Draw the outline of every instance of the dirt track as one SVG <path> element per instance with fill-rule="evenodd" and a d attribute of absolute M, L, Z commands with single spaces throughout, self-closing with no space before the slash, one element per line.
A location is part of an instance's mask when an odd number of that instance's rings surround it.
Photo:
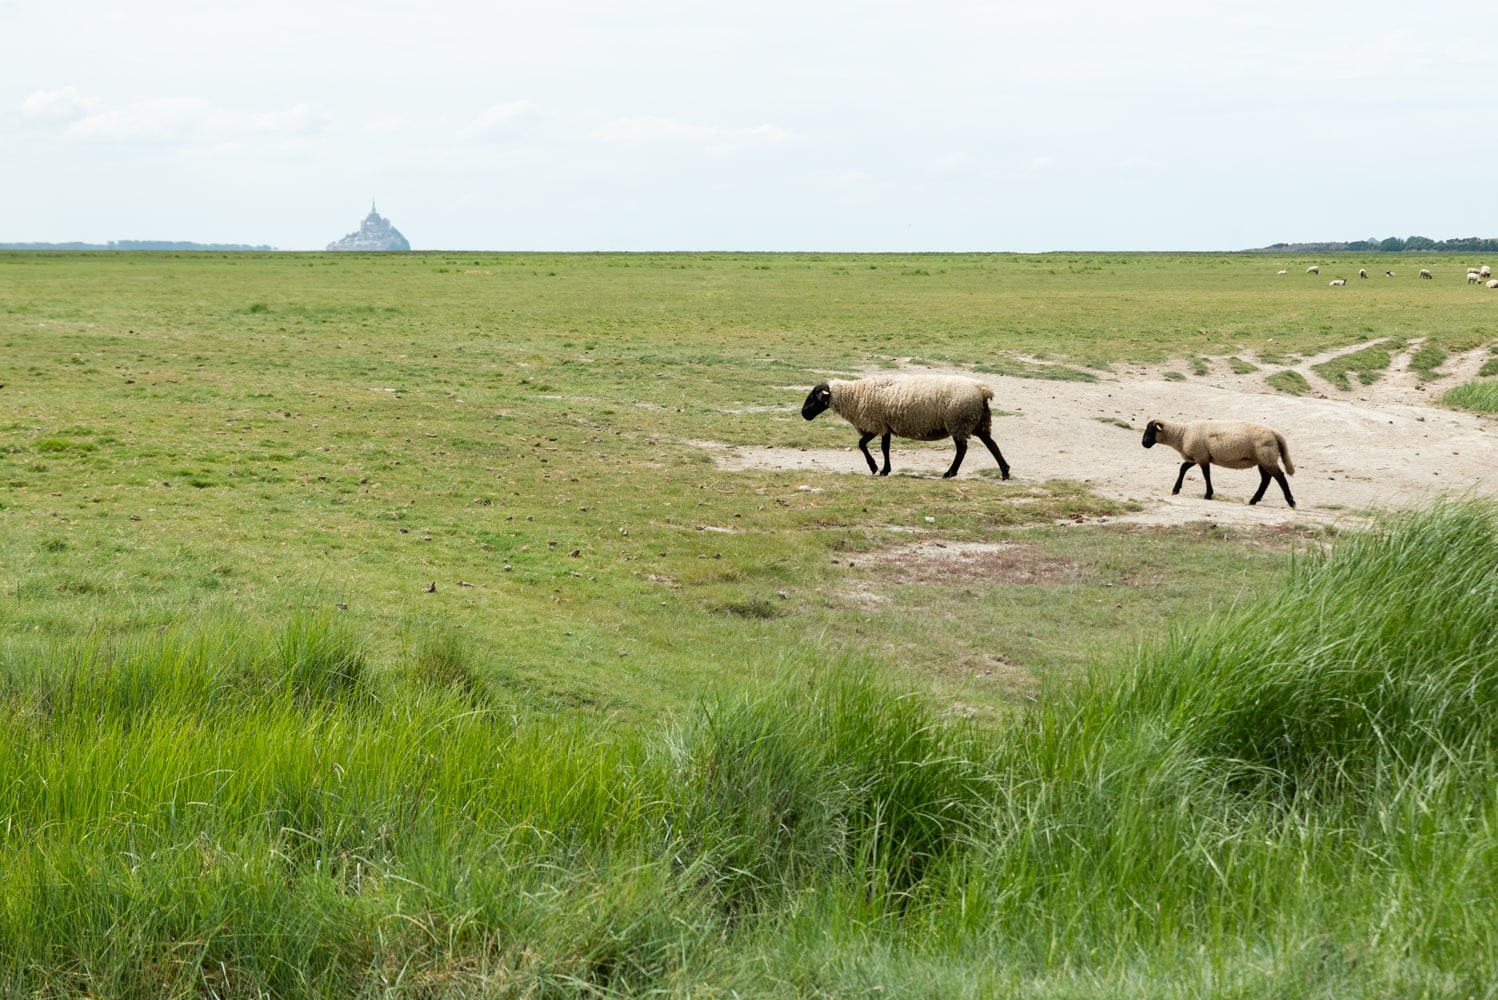
<path fill-rule="evenodd" d="M 1464 493 L 1498 496 L 1498 419 L 1439 408 L 1432 403 L 1445 389 L 1469 380 L 1490 354 L 1485 350 L 1447 360 L 1427 386 L 1407 365 L 1409 353 L 1400 356 L 1376 384 L 1346 392 L 1334 388 L 1310 369 L 1338 352 L 1306 359 L 1295 366 L 1314 388 L 1300 398 L 1272 391 L 1264 383 L 1265 371 L 1234 375 L 1224 361 L 1214 361 L 1209 375 L 1176 382 L 1162 377 L 1168 368 L 1131 367 L 1086 384 L 976 374 L 995 388 L 995 437 L 1012 468 L 1012 482 L 1068 479 L 1082 482 L 1103 496 L 1142 503 L 1143 511 L 1110 520 L 1152 524 L 1178 524 L 1203 520 L 1236 525 L 1355 522 L 1371 511 L 1402 506 L 1441 494 Z M 1270 424 L 1286 435 L 1297 474 L 1289 479 L 1298 507 L 1291 511 L 1273 482 L 1257 507 L 1246 504 L 1260 482 L 1256 470 L 1213 469 L 1214 500 L 1206 501 L 1200 472 L 1189 472 L 1180 496 L 1170 496 L 1180 458 L 1164 445 L 1145 451 L 1140 440 L 1147 419 L 1249 419 Z M 869 475 L 852 430 L 845 425 L 846 448 L 809 450 L 725 446 L 704 442 L 722 468 L 804 469 L 809 477 L 834 473 Z M 924 444 L 896 439 L 891 445 L 894 474 L 939 476 L 951 461 L 951 443 Z M 972 444 L 960 475 L 965 478 L 994 463 L 981 444 Z M 787 387 L 787 411 L 797 419 L 805 388 Z M 840 423 L 831 413 L 819 419 Z"/>

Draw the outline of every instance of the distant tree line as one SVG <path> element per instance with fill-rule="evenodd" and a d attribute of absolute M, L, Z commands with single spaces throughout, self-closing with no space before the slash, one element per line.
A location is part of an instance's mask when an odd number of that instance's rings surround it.
<path fill-rule="evenodd" d="M 1300 243 L 1296 244 L 1280 243 L 1260 249 L 1264 251 L 1299 251 L 1401 252 L 1408 251 L 1444 253 L 1498 253 L 1498 238 L 1467 237 L 1442 240 L 1436 240 L 1423 236 L 1414 235 L 1407 237 L 1372 238 L 1350 242 Z"/>
<path fill-rule="evenodd" d="M 192 242 L 123 240 L 101 244 L 77 242 L 53 243 L 0 243 L 0 250 L 65 250 L 98 251 L 190 251 L 198 252 L 257 251 L 263 252 L 274 251 L 275 247 L 264 245 L 255 246 L 239 244 L 204 244 Z"/>

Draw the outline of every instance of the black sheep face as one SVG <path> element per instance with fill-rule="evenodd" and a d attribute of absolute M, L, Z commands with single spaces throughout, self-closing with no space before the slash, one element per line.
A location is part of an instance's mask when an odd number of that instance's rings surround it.
<path fill-rule="evenodd" d="M 808 421 L 812 420 L 830 407 L 831 396 L 830 385 L 826 383 L 820 383 L 812 389 L 803 405 L 802 412 L 803 417 Z"/>
<path fill-rule="evenodd" d="M 1151 448 L 1158 442 L 1156 437 L 1159 426 L 1158 421 L 1149 420 L 1142 441 L 1143 447 L 1147 449 Z"/>

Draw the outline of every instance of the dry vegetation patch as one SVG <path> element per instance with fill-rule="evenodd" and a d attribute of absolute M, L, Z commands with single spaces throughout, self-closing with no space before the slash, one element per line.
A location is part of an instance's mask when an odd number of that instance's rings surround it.
<path fill-rule="evenodd" d="M 895 582 L 928 585 L 1044 585 L 1073 578 L 1077 569 L 1071 559 L 1047 553 L 1038 545 L 1012 542 L 971 542 L 924 540 L 867 553 L 847 563 L 878 573 Z"/>

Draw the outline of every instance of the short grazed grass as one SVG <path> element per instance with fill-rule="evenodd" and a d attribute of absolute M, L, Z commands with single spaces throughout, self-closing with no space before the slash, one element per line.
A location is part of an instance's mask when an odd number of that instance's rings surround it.
<path fill-rule="evenodd" d="M 1401 346 L 1396 343 L 1381 342 L 1360 350 L 1340 355 L 1330 360 L 1312 366 L 1312 370 L 1339 389 L 1349 391 L 1352 387 L 1350 379 L 1354 377 L 1363 385 L 1372 385 L 1390 367 L 1394 354 Z"/>
<path fill-rule="evenodd" d="M 1292 369 L 1284 369 L 1272 373 L 1265 378 L 1265 382 L 1271 389 L 1291 395 L 1302 395 L 1311 390 L 1310 384 L 1301 373 Z"/>
<path fill-rule="evenodd" d="M 1409 360 L 1409 368 L 1417 373 L 1422 381 L 1427 381 L 1438 376 L 1436 370 L 1449 358 L 1447 352 L 1439 347 L 1431 344 L 1422 344 L 1411 356 Z"/>

